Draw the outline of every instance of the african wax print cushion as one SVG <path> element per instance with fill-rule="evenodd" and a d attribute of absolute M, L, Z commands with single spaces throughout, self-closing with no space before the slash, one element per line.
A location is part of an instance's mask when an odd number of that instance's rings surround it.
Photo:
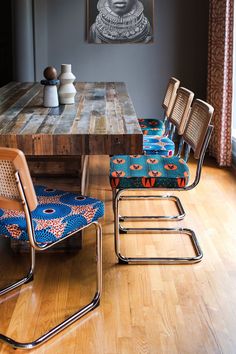
<path fill-rule="evenodd" d="M 144 154 L 149 154 L 147 155 L 156 154 L 161 156 L 165 156 L 170 157 L 174 155 L 175 149 L 175 145 L 173 141 L 167 137 L 159 137 L 161 138 L 156 137 L 152 137 L 144 135 L 143 138 L 143 146 Z"/>
<path fill-rule="evenodd" d="M 39 204 L 35 210 L 31 213 L 36 241 L 39 243 L 51 243 L 56 241 L 97 220 L 104 215 L 104 204 L 99 200 L 81 195 L 76 193 L 72 193 L 45 187 L 46 186 L 35 186 L 35 190 Z M 28 237 L 26 227 L 26 222 L 24 212 L 14 210 L 0 209 L 0 235 L 1 235 L 24 241 L 28 241 Z"/>
<path fill-rule="evenodd" d="M 163 121 L 159 119 L 147 119 L 139 118 L 138 120 L 142 131 L 144 135 L 149 135 L 162 136 L 165 132 L 165 125 Z"/>
<path fill-rule="evenodd" d="M 169 158 L 156 155 L 117 155 L 110 158 L 110 181 L 111 187 L 115 189 L 138 188 L 178 188 L 186 186 L 189 180 L 189 168 L 185 161 L 181 158 L 175 156 Z"/>

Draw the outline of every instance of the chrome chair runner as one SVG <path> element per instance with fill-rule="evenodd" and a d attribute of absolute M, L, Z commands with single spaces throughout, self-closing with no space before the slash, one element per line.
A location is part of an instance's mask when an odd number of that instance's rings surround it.
<path fill-rule="evenodd" d="M 16 149 L 0 148 L 0 172 L 2 184 L 0 188 L 0 222 L 0 234 L 9 237 L 17 238 L 30 243 L 30 268 L 26 276 L 0 290 L 0 295 L 3 295 L 16 288 L 33 280 L 35 265 L 35 251 L 43 251 L 72 236 L 80 231 L 94 225 L 96 232 L 96 289 L 93 299 L 86 305 L 80 309 L 56 326 L 35 340 L 30 342 L 20 342 L 3 334 L 0 334 L 0 340 L 10 345 L 14 348 L 29 349 L 36 347 L 48 340 L 90 311 L 94 309 L 99 305 L 102 286 L 102 251 L 101 247 L 102 239 L 102 232 L 101 227 L 97 220 L 103 215 L 104 209 L 103 203 L 98 200 L 86 197 L 73 193 L 65 192 L 39 186 L 36 188 L 37 196 L 35 192 L 24 155 L 21 151 Z M 47 211 L 49 214 L 57 213 L 55 220 L 51 215 L 47 218 L 43 218 L 42 213 Z M 52 204 L 52 200 L 56 200 L 56 204 Z M 19 225 L 15 224 L 19 219 Z M 42 226 L 48 223 L 48 227 Z M 71 203 L 71 212 L 69 207 Z M 68 223 L 64 222 L 68 219 Z"/>
<path fill-rule="evenodd" d="M 93 222 L 96 229 L 97 267 L 97 289 L 93 299 L 88 304 L 53 328 L 35 340 L 31 342 L 25 342 L 23 343 L 15 340 L 3 334 L 0 334 L 0 340 L 10 345 L 15 349 L 31 349 L 36 347 L 44 343 L 69 326 L 88 313 L 100 305 L 100 298 L 102 290 L 102 271 L 101 269 L 102 265 L 101 256 L 102 258 L 101 249 L 101 227 L 99 223 Z M 35 250 L 31 248 L 31 254 L 33 254 L 33 257 L 31 257 L 31 267 L 29 272 L 26 277 L 17 282 L 16 282 L 5 288 L 0 291 L 0 295 L 6 294 L 8 292 L 16 288 L 33 280 L 34 269 L 35 265 Z M 84 230 L 86 227 L 80 230 Z"/>
<path fill-rule="evenodd" d="M 177 215 L 148 215 L 140 217 L 141 216 L 131 216 L 119 215 L 119 221 L 138 220 L 142 219 L 151 220 L 167 221 L 176 220 L 182 220 L 186 215 L 186 213 L 182 204 L 180 200 L 177 196 L 173 195 L 169 195 L 167 194 L 165 195 L 144 195 L 136 196 L 138 195 L 132 196 L 122 196 L 120 197 L 120 201 L 129 200 L 138 200 L 142 199 L 147 200 L 147 199 L 152 200 L 168 201 L 172 201 L 174 202 L 177 209 L 178 213 Z M 123 229 L 123 228 L 120 224 L 120 230 L 122 233 Z"/>
<path fill-rule="evenodd" d="M 166 180 L 168 186 L 170 182 L 168 177 L 159 178 L 156 170 L 157 177 L 150 182 L 150 176 L 152 169 L 148 175 L 142 175 L 142 171 L 145 170 L 145 161 L 140 170 L 140 176 L 138 171 L 134 171 L 134 177 L 129 176 L 125 177 L 125 172 L 128 172 L 129 166 L 124 164 L 126 168 L 122 174 L 121 166 L 118 167 L 120 177 L 116 178 L 114 169 L 117 167 L 112 162 L 116 159 L 116 155 L 111 159 L 111 170 L 110 179 L 113 190 L 114 202 L 114 215 L 115 223 L 114 227 L 115 239 L 115 251 L 120 263 L 137 263 L 178 264 L 185 264 L 198 262 L 202 259 L 203 255 L 194 231 L 187 228 L 166 228 L 154 227 L 150 228 L 132 227 L 121 226 L 120 221 L 124 220 L 126 221 L 131 219 L 138 220 L 145 220 L 146 216 L 128 217 L 119 217 L 120 212 L 120 208 L 119 204 L 121 200 L 129 200 L 129 195 L 122 198 L 122 194 L 132 191 L 143 190 L 147 191 L 146 187 L 139 187 L 148 182 L 148 190 L 153 191 L 187 191 L 196 187 L 200 180 L 202 167 L 205 154 L 211 135 L 213 128 L 210 124 L 211 118 L 213 114 L 213 108 L 206 103 L 200 100 L 195 100 L 193 105 L 187 125 L 184 132 L 178 153 L 174 159 L 177 162 L 180 157 L 180 149 L 186 160 L 189 154 L 190 148 L 194 151 L 194 156 L 198 161 L 194 180 L 189 186 L 187 183 L 188 178 L 179 178 L 171 180 L 173 185 L 169 188 L 160 185 Z M 131 257 L 122 255 L 120 245 L 120 233 L 145 233 L 147 232 L 154 232 L 158 234 L 163 233 L 176 233 L 185 234 L 190 237 L 195 253 L 194 257 Z M 164 164 L 173 159 L 160 157 L 158 163 Z M 180 159 L 181 165 L 187 164 L 183 159 Z M 147 157 L 150 159 L 155 159 L 155 155 Z M 155 183 L 157 186 L 150 186 L 150 183 Z M 118 156 L 120 162 L 123 156 Z M 135 185 L 132 189 L 131 183 Z M 186 176 L 185 171 L 183 176 Z"/>

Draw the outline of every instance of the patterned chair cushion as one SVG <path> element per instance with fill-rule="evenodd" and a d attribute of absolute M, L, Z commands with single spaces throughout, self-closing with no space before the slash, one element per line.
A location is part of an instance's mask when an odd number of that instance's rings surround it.
<path fill-rule="evenodd" d="M 156 137 L 144 136 L 143 139 L 143 146 L 144 154 L 149 155 L 156 154 L 162 156 L 170 157 L 174 155 L 175 149 L 175 145 L 173 141 L 167 137 L 164 137 L 160 138 Z"/>
<path fill-rule="evenodd" d="M 160 136 L 164 135 L 165 131 L 165 125 L 163 121 L 158 119 L 147 119 L 139 118 L 138 120 L 142 131 L 144 135 L 151 135 Z"/>
<path fill-rule="evenodd" d="M 36 209 L 31 213 L 34 227 L 36 241 L 39 243 L 51 243 L 87 225 L 92 222 L 97 220 L 104 215 L 104 204 L 99 200 L 77 194 L 49 188 L 42 186 L 35 186 L 35 190 L 39 203 Z M 28 237 L 26 229 L 26 223 L 24 215 L 24 212 L 4 209 L 0 209 L 0 235 L 1 235 L 24 241 L 28 241 Z"/>
<path fill-rule="evenodd" d="M 137 188 L 177 188 L 186 186 L 189 180 L 189 168 L 185 161 L 181 158 L 175 156 L 170 158 L 154 155 L 117 155 L 110 158 L 110 179 L 111 187 L 116 189 Z"/>

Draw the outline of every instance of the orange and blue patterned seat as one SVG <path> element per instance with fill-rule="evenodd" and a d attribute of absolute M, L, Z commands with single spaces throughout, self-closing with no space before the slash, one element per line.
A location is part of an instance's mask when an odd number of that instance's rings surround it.
<path fill-rule="evenodd" d="M 189 179 L 189 168 L 187 164 L 183 159 L 176 156 L 168 158 L 156 155 L 115 155 L 110 160 L 110 184 L 113 189 L 142 188 L 153 188 L 157 187 L 170 188 L 177 188 L 187 186 Z"/>
<path fill-rule="evenodd" d="M 150 136 L 143 136 L 143 146 L 144 154 L 149 155 L 156 154 L 161 156 L 170 157 L 174 155 L 175 149 L 175 145 L 173 141 L 170 138 L 166 137 L 159 137 L 161 138 Z"/>
<path fill-rule="evenodd" d="M 48 244 L 54 242 L 83 227 L 97 220 L 104 215 L 104 204 L 99 200 L 74 193 L 62 191 L 42 186 L 34 186 L 38 201 L 38 205 L 35 210 L 31 212 L 34 229 L 36 241 L 39 243 Z M 28 241 L 25 216 L 23 211 L 0 209 L 0 234 L 17 240 Z"/>
<path fill-rule="evenodd" d="M 157 119 L 147 119 L 139 118 L 138 120 L 142 131 L 143 133 L 143 135 L 153 135 L 158 136 L 160 137 L 164 135 L 165 131 L 165 125 L 164 121 Z"/>

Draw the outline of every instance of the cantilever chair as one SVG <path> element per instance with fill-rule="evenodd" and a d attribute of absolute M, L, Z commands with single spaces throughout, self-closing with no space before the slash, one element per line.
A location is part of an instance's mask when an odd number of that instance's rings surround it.
<path fill-rule="evenodd" d="M 142 196 L 121 196 L 129 191 L 145 190 L 158 191 L 185 191 L 190 190 L 196 187 L 200 180 L 202 166 L 205 154 L 211 135 L 213 127 L 210 123 L 213 113 L 213 107 L 201 100 L 195 100 L 192 106 L 188 122 L 183 134 L 178 152 L 176 156 L 168 158 L 155 155 L 136 155 L 127 156 L 123 155 L 113 156 L 110 161 L 110 181 L 113 192 L 114 206 L 114 219 L 115 251 L 120 263 L 126 264 L 133 263 L 184 264 L 195 263 L 200 261 L 203 256 L 201 249 L 196 236 L 193 230 L 185 228 L 162 228 L 158 227 L 146 228 L 133 228 L 122 226 L 119 221 L 135 219 L 138 220 L 152 219 L 156 217 L 137 216 L 119 217 L 120 201 L 125 200 L 137 199 L 136 208 L 138 205 L 138 200 L 143 199 L 153 199 L 157 198 L 150 195 Z M 135 233 L 154 232 L 157 234 L 164 233 L 168 234 L 173 233 L 187 234 L 190 238 L 196 255 L 192 257 L 131 257 L 121 254 L 120 245 L 120 230 L 124 233 Z M 191 148 L 194 153 L 194 157 L 197 161 L 197 165 L 196 174 L 193 182 L 189 185 L 189 167 L 187 162 Z"/>
<path fill-rule="evenodd" d="M 175 144 L 173 140 L 173 136 L 176 130 L 179 140 L 184 132 L 189 116 L 191 105 L 193 100 L 194 94 L 193 92 L 185 88 L 182 87 L 177 90 L 176 98 L 171 112 L 168 118 L 168 124 L 169 136 L 163 137 L 157 137 L 144 135 L 144 145 L 143 147 L 145 155 L 151 155 L 155 154 L 160 156 L 169 157 L 173 156 L 175 151 Z M 162 220 L 182 220 L 185 216 L 185 211 L 183 206 L 179 198 L 174 195 L 159 195 L 155 197 L 161 201 L 170 201 L 175 203 L 176 208 L 178 211 L 178 215 L 162 215 L 152 216 L 151 219 Z M 125 217 L 120 216 L 120 219 L 124 221 Z"/>
<path fill-rule="evenodd" d="M 84 196 L 79 194 L 66 192 L 42 186 L 36 186 L 34 189 L 24 154 L 19 149 L 0 148 L 0 231 L 0 235 L 9 237 L 15 240 L 28 242 L 30 246 L 30 254 L 31 264 L 27 275 L 15 282 L 0 290 L 0 296 L 32 280 L 33 280 L 35 265 L 35 251 L 43 251 L 53 246 L 63 240 L 92 225 L 96 228 L 96 251 L 97 259 L 96 282 L 96 292 L 91 302 L 90 302 L 68 318 L 32 342 L 24 343 L 19 342 L 0 333 L 0 340 L 10 345 L 15 348 L 30 349 L 43 343 L 98 306 L 100 302 L 102 269 L 101 250 L 101 243 L 102 231 L 98 219 L 104 215 L 104 206 L 102 202 L 96 199 Z"/>
<path fill-rule="evenodd" d="M 162 106 L 164 110 L 164 120 L 158 119 L 149 119 L 139 118 L 139 123 L 142 131 L 144 135 L 149 135 L 162 136 L 165 134 L 166 128 L 166 122 L 170 114 L 174 104 L 176 96 L 177 89 L 179 88 L 180 82 L 179 80 L 173 77 L 171 77 L 168 83 L 165 95 L 163 101 Z"/>
<path fill-rule="evenodd" d="M 167 119 L 167 123 L 168 127 L 166 136 L 162 137 L 157 137 L 146 135 L 144 135 L 143 140 L 143 146 L 144 154 L 148 155 L 153 154 L 170 157 L 174 155 L 175 149 L 175 144 L 173 140 L 173 136 L 176 131 L 179 136 L 182 136 L 186 125 L 194 95 L 194 93 L 186 88 L 180 87 L 177 91 L 176 98 L 173 105 L 172 109 Z"/>

